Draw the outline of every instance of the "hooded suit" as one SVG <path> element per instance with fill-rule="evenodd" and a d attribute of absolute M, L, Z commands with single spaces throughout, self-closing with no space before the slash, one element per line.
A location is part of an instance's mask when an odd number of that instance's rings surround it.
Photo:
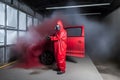
<path fill-rule="evenodd" d="M 55 34 L 55 35 L 50 37 L 53 42 L 54 40 L 54 51 L 55 57 L 57 64 L 58 69 L 63 72 L 65 72 L 66 64 L 66 60 L 65 62 L 66 58 L 66 52 L 67 44 L 66 46 L 67 37 L 67 33 L 65 29 L 64 30 L 63 25 L 61 21 L 58 21 L 57 24 L 58 25 L 60 26 L 60 30 L 57 30 Z"/>

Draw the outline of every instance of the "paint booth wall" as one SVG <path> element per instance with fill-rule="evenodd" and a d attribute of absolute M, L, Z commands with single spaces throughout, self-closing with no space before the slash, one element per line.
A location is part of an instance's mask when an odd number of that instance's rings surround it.
<path fill-rule="evenodd" d="M 103 21 L 109 26 L 107 27 L 111 29 L 111 32 L 114 36 L 114 40 L 113 41 L 114 45 L 112 47 L 112 52 L 111 50 L 112 57 L 110 58 L 116 62 L 120 63 L 120 7 L 118 8 L 111 13 L 107 16 L 105 17 Z"/>
<path fill-rule="evenodd" d="M 10 51 L 11 49 L 11 47 L 15 41 L 16 38 L 23 35 L 25 33 L 26 33 L 28 27 L 33 25 L 37 25 L 41 23 L 42 17 L 41 15 L 36 12 L 35 12 L 29 7 L 23 3 L 21 3 L 17 0 L 0 0 L 0 17 L 1 15 L 0 20 L 0 65 L 2 65 L 9 62 L 11 58 L 13 55 L 14 54 Z"/>

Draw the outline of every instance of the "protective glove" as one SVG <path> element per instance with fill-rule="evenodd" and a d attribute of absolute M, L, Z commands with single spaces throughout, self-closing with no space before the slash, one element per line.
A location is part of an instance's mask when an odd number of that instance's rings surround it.
<path fill-rule="evenodd" d="M 49 40 L 50 40 L 50 36 L 47 36 L 46 39 Z"/>

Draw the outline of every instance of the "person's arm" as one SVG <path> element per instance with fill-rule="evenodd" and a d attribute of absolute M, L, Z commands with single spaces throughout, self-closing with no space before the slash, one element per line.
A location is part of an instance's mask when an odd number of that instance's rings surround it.
<path fill-rule="evenodd" d="M 50 38 L 52 41 L 56 41 L 60 39 L 61 38 L 57 35 L 53 36 L 50 36 Z"/>

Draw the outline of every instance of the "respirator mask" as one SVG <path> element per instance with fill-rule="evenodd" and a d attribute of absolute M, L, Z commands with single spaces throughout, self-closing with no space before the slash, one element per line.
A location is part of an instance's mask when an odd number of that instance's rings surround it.
<path fill-rule="evenodd" d="M 60 30 L 60 25 L 57 24 L 55 28 L 55 30 Z"/>

